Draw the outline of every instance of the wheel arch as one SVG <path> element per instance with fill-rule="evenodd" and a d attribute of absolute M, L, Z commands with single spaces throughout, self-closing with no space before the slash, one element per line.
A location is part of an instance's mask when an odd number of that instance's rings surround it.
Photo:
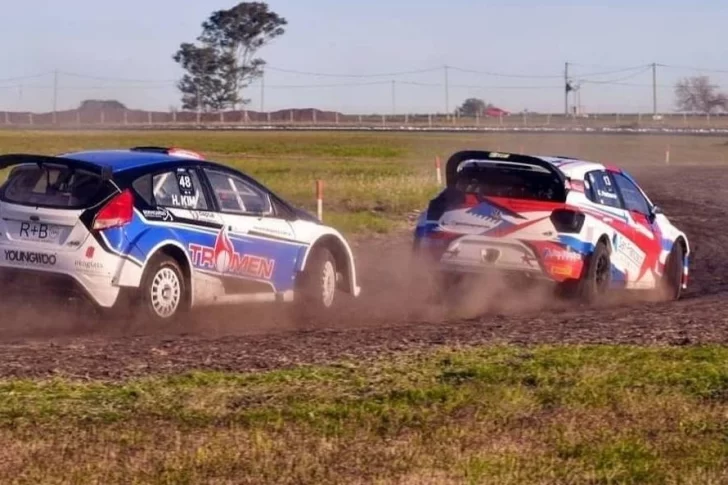
<path fill-rule="evenodd" d="M 305 271 L 309 256 L 315 248 L 323 246 L 330 251 L 334 259 L 337 268 L 337 272 L 341 272 L 343 278 L 342 285 L 343 290 L 357 297 L 360 292 L 360 287 L 358 286 L 356 270 L 353 254 L 347 242 L 339 234 L 328 233 L 320 236 L 307 248 L 301 260 L 298 271 Z"/>
<path fill-rule="evenodd" d="M 148 268 L 149 262 L 153 260 L 157 255 L 162 254 L 169 256 L 177 262 L 182 270 L 184 277 L 189 289 L 188 300 L 187 305 L 191 306 L 194 301 L 194 278 L 192 278 L 192 264 L 189 255 L 182 245 L 175 241 L 168 240 L 160 243 L 151 250 L 143 265 L 141 273 L 143 276 Z"/>

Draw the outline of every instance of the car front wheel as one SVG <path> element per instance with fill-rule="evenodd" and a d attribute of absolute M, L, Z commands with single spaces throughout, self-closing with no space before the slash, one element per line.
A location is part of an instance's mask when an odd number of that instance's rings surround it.
<path fill-rule="evenodd" d="M 304 272 L 300 273 L 297 282 L 294 299 L 295 305 L 295 313 L 298 319 L 308 323 L 316 323 L 334 308 L 337 301 L 337 269 L 334 257 L 326 247 L 319 246 L 313 248 Z"/>

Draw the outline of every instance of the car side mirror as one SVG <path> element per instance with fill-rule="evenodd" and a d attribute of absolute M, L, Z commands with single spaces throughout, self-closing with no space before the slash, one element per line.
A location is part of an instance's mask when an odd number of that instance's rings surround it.
<path fill-rule="evenodd" d="M 651 208 L 650 215 L 650 221 L 653 222 L 655 221 L 657 215 L 660 214 L 664 214 L 663 210 L 659 207 L 655 205 Z"/>

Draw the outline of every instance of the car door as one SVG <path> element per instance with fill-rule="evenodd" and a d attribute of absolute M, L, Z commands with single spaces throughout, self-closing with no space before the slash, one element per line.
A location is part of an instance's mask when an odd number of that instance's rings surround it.
<path fill-rule="evenodd" d="M 611 173 L 605 170 L 597 170 L 585 174 L 585 192 L 588 198 L 598 210 L 592 215 L 606 225 L 611 234 L 613 252 L 610 259 L 612 266 L 611 276 L 614 286 L 628 286 L 630 279 L 636 272 L 634 266 L 623 252 L 617 250 L 618 246 L 626 250 L 634 234 L 627 209 L 626 210 Z"/>
<path fill-rule="evenodd" d="M 293 227 L 287 219 L 277 212 L 269 193 L 251 180 L 237 173 L 221 169 L 205 168 L 204 174 L 215 202 L 215 210 L 222 219 L 223 227 L 216 243 L 216 258 L 220 263 L 217 268 L 226 279 L 238 280 L 238 284 L 230 284 L 227 290 L 235 293 L 267 291 L 281 292 L 293 289 L 296 263 L 302 253 L 301 249 L 304 245 L 296 241 Z"/>
<path fill-rule="evenodd" d="M 637 185 L 623 173 L 613 172 L 612 176 L 629 217 L 629 223 L 632 229 L 631 244 L 625 244 L 618 249 L 639 269 L 634 275 L 632 282 L 636 287 L 649 287 L 654 285 L 656 276 L 655 272 L 662 246 L 661 241 L 662 237 L 658 225 L 654 223 L 651 214 L 650 205 Z"/>

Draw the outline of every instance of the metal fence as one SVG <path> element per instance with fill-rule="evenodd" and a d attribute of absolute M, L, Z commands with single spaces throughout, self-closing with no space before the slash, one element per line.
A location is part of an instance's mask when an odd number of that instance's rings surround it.
<path fill-rule="evenodd" d="M 266 112 L 247 110 L 208 112 L 175 111 L 169 112 L 120 109 L 72 110 L 42 113 L 22 112 L 0 112 L 0 128 L 135 128 L 154 127 L 175 129 L 201 127 L 219 128 L 314 127 L 413 129 L 501 129 L 506 130 L 529 129 L 596 129 L 617 129 L 621 130 L 640 129 L 671 129 L 716 130 L 728 129 L 728 116 L 699 114 L 675 113 L 656 115 L 644 114 L 603 113 L 577 116 L 567 116 L 562 114 L 522 113 L 491 117 L 446 115 L 442 114 L 404 114 L 400 115 L 370 114 L 356 115 L 310 109 L 295 109 Z"/>

